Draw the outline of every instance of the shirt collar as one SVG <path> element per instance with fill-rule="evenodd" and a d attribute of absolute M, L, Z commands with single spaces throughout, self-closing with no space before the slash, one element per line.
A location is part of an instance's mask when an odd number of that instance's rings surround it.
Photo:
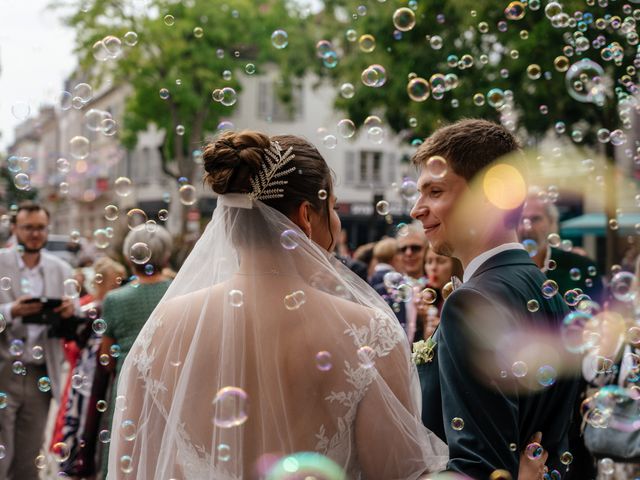
<path fill-rule="evenodd" d="M 484 252 L 477 256 L 469 263 L 464 271 L 463 278 L 463 283 L 466 283 L 470 279 L 480 266 L 492 257 L 505 251 L 514 249 L 525 250 L 524 246 L 520 243 L 516 242 L 510 242 L 498 246 Z"/>
<path fill-rule="evenodd" d="M 24 262 L 22 256 L 16 247 L 15 249 L 14 247 L 15 256 L 16 254 L 17 264 L 20 271 L 27 269 L 32 270 L 41 270 L 42 268 L 42 254 L 40 254 L 40 258 L 38 263 L 33 269 L 29 269 Z"/>

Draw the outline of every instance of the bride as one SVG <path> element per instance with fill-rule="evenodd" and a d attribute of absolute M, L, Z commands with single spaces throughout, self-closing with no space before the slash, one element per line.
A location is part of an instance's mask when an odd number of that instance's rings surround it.
<path fill-rule="evenodd" d="M 267 136 L 255 131 L 223 134 L 203 152 L 206 179 L 219 199 L 212 219 L 164 297 L 147 322 L 126 359 L 119 381 L 111 439 L 108 478 L 225 480 L 302 478 L 343 479 L 416 479 L 426 473 L 445 469 L 447 461 L 447 446 L 420 423 L 420 387 L 407 340 L 391 309 L 372 289 L 330 255 L 341 232 L 331 172 L 319 152 L 305 140 L 292 136 Z"/>

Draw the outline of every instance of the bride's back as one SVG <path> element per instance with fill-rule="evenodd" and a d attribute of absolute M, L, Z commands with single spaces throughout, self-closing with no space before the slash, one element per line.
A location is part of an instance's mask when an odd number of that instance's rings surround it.
<path fill-rule="evenodd" d="M 199 461 L 226 464 L 233 457 L 242 463 L 246 478 L 258 468 L 257 461 L 269 454 L 285 454 L 303 451 L 321 451 L 347 467 L 355 461 L 353 425 L 358 403 L 365 393 L 377 356 L 373 350 L 382 346 L 370 327 L 378 321 L 374 310 L 323 292 L 303 283 L 300 277 L 268 274 L 246 276 L 236 275 L 230 281 L 168 301 L 161 312 L 163 328 L 155 333 L 153 342 L 157 347 L 157 358 L 162 360 L 152 366 L 152 377 L 171 378 L 171 369 L 175 370 L 174 382 L 166 385 L 164 409 L 178 415 L 185 428 L 177 442 L 196 452 L 217 452 L 224 445 L 224 454 L 213 459 L 201 454 Z M 222 410 L 213 403 L 222 385 L 228 388 L 227 399 L 232 405 Z M 235 310 L 233 327 L 221 320 L 229 309 Z M 219 435 L 213 433 L 215 424 L 231 427 L 218 429 Z M 189 373 L 187 377 L 179 373 L 184 366 Z M 386 338 L 386 342 L 398 343 L 399 339 Z M 175 412 L 176 405 L 181 405 L 182 412 Z"/>

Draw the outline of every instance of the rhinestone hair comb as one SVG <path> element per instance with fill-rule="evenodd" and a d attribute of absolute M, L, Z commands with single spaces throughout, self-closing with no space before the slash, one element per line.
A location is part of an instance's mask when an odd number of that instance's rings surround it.
<path fill-rule="evenodd" d="M 264 149 L 265 157 L 259 172 L 249 180 L 253 190 L 248 195 L 254 200 L 263 200 L 281 198 L 285 195 L 283 186 L 289 182 L 281 178 L 296 170 L 295 166 L 283 169 L 295 156 L 292 152 L 292 147 L 288 148 L 283 154 L 282 148 L 278 142 L 271 142 L 269 148 Z"/>

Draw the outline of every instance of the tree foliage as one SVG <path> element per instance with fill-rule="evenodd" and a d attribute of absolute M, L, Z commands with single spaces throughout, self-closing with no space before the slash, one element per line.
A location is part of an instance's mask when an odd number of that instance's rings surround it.
<path fill-rule="evenodd" d="M 173 176 L 193 179 L 196 165 L 193 160 L 194 152 L 200 148 L 206 132 L 215 132 L 218 122 L 232 113 L 236 105 L 225 105 L 212 99 L 212 91 L 229 87 L 240 93 L 239 76 L 257 74 L 266 62 L 274 62 L 281 67 L 283 92 L 300 77 L 313 46 L 304 34 L 307 22 L 302 8 L 282 0 L 271 0 L 257 4 L 251 0 L 189 0 L 181 2 L 162 0 L 149 0 L 143 9 L 136 0 L 59 0 L 55 6 L 68 13 L 66 20 L 77 32 L 77 51 L 81 67 L 97 83 L 108 78 L 114 85 L 128 83 L 133 89 L 127 101 L 124 124 L 120 129 L 123 143 L 130 148 L 134 146 L 140 133 L 152 122 L 167 133 L 161 149 L 165 171 Z M 277 50 L 271 43 L 271 33 L 278 28 L 287 31 L 289 47 Z M 168 89 L 168 96 L 161 98 L 160 89 Z M 104 59 L 106 53 L 114 53 L 113 58 Z M 133 36 L 133 31 L 138 42 L 131 46 Z M 230 77 L 222 78 L 225 71 L 231 72 Z"/>
<path fill-rule="evenodd" d="M 574 141 L 595 144 L 598 127 L 612 129 L 630 126 L 629 108 L 635 108 L 635 101 L 630 96 L 636 89 L 629 77 L 634 75 L 637 38 L 634 17 L 640 14 L 621 2 L 611 2 L 607 7 L 589 6 L 593 1 L 564 0 L 557 17 L 548 18 L 545 8 L 550 3 L 532 0 L 527 4 L 493 0 L 481 2 L 438 0 L 421 0 L 408 3 L 415 16 L 415 26 L 407 31 L 399 31 L 394 24 L 394 12 L 406 5 L 399 2 L 369 3 L 365 12 L 360 0 L 327 0 L 325 16 L 326 37 L 341 57 L 335 68 L 317 67 L 338 86 L 344 82 L 354 83 L 357 91 L 352 99 L 338 98 L 337 105 L 359 124 L 371 113 L 381 113 L 395 132 L 407 132 L 409 137 L 424 137 L 443 122 L 465 117 L 483 117 L 497 119 L 510 108 L 490 105 L 488 94 L 492 89 L 501 89 L 513 103 L 511 119 L 518 127 L 524 127 L 531 137 L 540 136 L 560 122 L 564 123 L 567 135 L 575 132 Z M 568 94 L 565 68 L 586 57 L 600 64 L 606 73 L 603 81 L 604 101 L 600 104 L 578 101 Z M 408 81 L 416 75 L 430 82 L 430 97 L 422 102 L 411 100 L 407 92 Z M 380 64 L 386 70 L 386 82 L 378 88 L 365 86 L 361 80 L 361 73 L 371 64 Z M 359 40 L 365 33 L 375 37 L 376 48 L 367 54 L 359 47 Z M 450 88 L 437 100 L 434 90 L 445 75 L 449 75 Z M 523 7 L 521 18 L 509 19 L 505 9 Z M 468 68 L 460 68 L 463 59 L 470 60 Z M 347 37 L 350 29 L 356 30 L 350 41 Z M 619 117 L 617 109 L 620 105 L 624 111 Z"/>

